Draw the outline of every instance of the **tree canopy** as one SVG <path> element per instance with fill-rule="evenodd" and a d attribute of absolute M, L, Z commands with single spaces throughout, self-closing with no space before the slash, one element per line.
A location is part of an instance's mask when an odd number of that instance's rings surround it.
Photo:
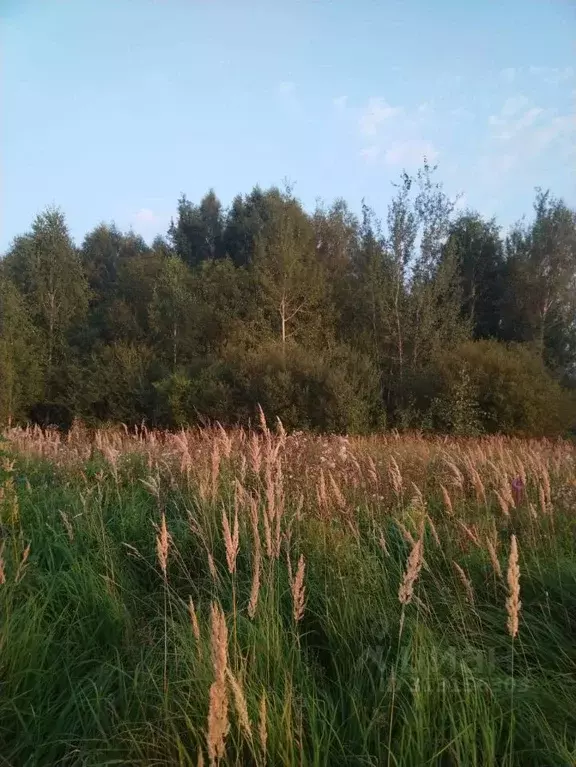
<path fill-rule="evenodd" d="M 532 434 L 561 434 L 575 428 L 576 356 L 576 212 L 547 191 L 536 190 L 533 214 L 506 232 L 473 210 L 459 211 L 436 177 L 436 169 L 425 163 L 415 177 L 403 172 L 382 220 L 365 204 L 357 217 L 342 198 L 307 212 L 289 188 L 253 189 L 224 208 L 212 189 L 196 205 L 182 195 L 168 232 L 149 245 L 140 236 L 119 231 L 113 224 L 99 223 L 77 247 L 71 239 L 62 210 L 50 208 L 38 215 L 27 232 L 16 238 L 0 262 L 0 423 L 34 421 L 67 425 L 76 417 L 92 424 L 115 421 L 175 427 L 212 418 L 227 424 L 251 422 L 260 404 L 271 418 L 280 417 L 287 427 L 359 433 L 388 427 L 443 430 L 462 434 L 499 431 Z"/>

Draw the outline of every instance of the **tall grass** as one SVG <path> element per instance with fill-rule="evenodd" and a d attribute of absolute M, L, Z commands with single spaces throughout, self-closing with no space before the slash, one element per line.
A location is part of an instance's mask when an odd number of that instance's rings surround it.
<path fill-rule="evenodd" d="M 567 443 L 502 439 L 463 440 L 390 435 L 358 439 L 324 438 L 269 429 L 264 420 L 257 433 L 211 429 L 168 433 L 120 430 L 85 431 L 78 426 L 66 437 L 31 429 L 6 431 L 0 458 L 0 763 L 8 765 L 393 765 L 564 766 L 576 763 L 576 447 Z"/>

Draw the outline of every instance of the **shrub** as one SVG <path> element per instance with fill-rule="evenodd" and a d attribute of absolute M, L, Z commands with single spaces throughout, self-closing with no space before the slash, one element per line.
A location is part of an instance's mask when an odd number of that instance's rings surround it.
<path fill-rule="evenodd" d="M 279 346 L 272 344 L 251 352 L 230 350 L 224 363 L 220 361 L 204 367 L 182 371 L 162 380 L 155 387 L 162 399 L 162 418 L 170 424 L 179 426 L 208 419 L 228 423 L 247 423 L 258 419 L 257 410 L 260 404 L 268 419 L 280 418 L 287 429 L 310 429 L 328 432 L 364 432 L 383 424 L 383 413 L 381 408 L 378 375 L 369 360 L 344 346 L 338 346 L 328 355 L 314 354 L 295 345 L 289 345 L 284 352 Z"/>
<path fill-rule="evenodd" d="M 251 391 L 248 398 L 254 403 L 260 403 L 268 415 L 279 417 L 288 428 L 305 428 L 327 432 L 348 433 L 361 433 L 382 424 L 383 415 L 381 408 L 378 376 L 370 361 L 365 356 L 357 354 L 345 346 L 339 346 L 324 355 L 310 352 L 296 346 L 287 348 L 285 357 L 278 347 L 271 347 L 261 353 L 253 360 L 249 378 Z"/>
<path fill-rule="evenodd" d="M 547 371 L 541 359 L 528 346 L 483 340 L 475 342 L 467 342 L 443 354 L 434 367 L 434 375 L 437 392 L 432 404 L 435 427 L 470 433 L 480 430 L 492 433 L 496 432 L 552 436 L 567 432 L 575 416 L 574 398 Z"/>
<path fill-rule="evenodd" d="M 122 422 L 129 425 L 140 424 L 143 420 L 149 423 L 154 423 L 156 395 L 152 382 L 158 373 L 155 369 L 157 365 L 155 354 L 149 346 L 118 342 L 101 348 L 94 354 L 85 396 L 88 402 L 84 407 L 84 414 L 88 420 Z"/>

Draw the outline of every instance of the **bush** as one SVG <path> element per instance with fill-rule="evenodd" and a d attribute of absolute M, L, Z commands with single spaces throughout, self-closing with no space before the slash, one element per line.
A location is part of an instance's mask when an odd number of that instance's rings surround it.
<path fill-rule="evenodd" d="M 215 361 L 211 363 L 189 367 L 178 371 L 153 384 L 160 398 L 159 409 L 159 417 L 161 422 L 171 427 L 181 427 L 191 424 L 200 424 L 211 421 L 218 421 L 223 424 L 242 423 L 247 420 L 247 411 L 236 395 L 238 383 L 234 370 L 225 362 Z"/>
<path fill-rule="evenodd" d="M 287 429 L 309 429 L 341 433 L 350 432 L 359 433 L 384 425 L 380 399 L 378 376 L 369 360 L 344 346 L 337 347 L 328 355 L 313 354 L 295 345 L 288 346 L 285 353 L 274 343 L 252 352 L 230 350 L 226 361 L 174 374 L 155 385 L 163 403 L 162 418 L 171 425 L 180 426 L 205 420 L 217 420 L 224 424 L 247 423 L 258 419 L 257 409 L 260 404 L 269 420 L 280 418 Z"/>
<path fill-rule="evenodd" d="M 151 348 L 143 344 L 140 345 L 119 342 L 100 348 L 94 355 L 91 368 L 88 372 L 84 396 L 86 400 L 83 415 L 88 421 L 100 422 L 105 421 L 122 422 L 128 425 L 135 425 L 145 421 L 150 424 L 154 424 L 156 420 L 155 413 L 157 396 L 152 382 L 158 375 L 156 356 Z"/>
<path fill-rule="evenodd" d="M 267 416 L 280 418 L 287 428 L 301 428 L 337 433 L 362 433 L 383 424 L 383 412 L 381 408 L 378 375 L 369 360 L 344 346 L 337 347 L 326 355 L 306 351 L 300 347 L 293 346 L 287 348 L 285 357 L 277 346 L 262 351 L 252 362 L 253 366 L 249 374 L 250 386 L 249 401 L 261 404 Z"/>
<path fill-rule="evenodd" d="M 485 341 L 467 342 L 443 354 L 434 367 L 434 385 L 437 391 L 431 405 L 434 427 L 462 433 L 497 432 L 516 434 L 553 436 L 565 433 L 573 423 L 576 413 L 574 397 L 549 374 L 540 358 L 526 346 Z"/>

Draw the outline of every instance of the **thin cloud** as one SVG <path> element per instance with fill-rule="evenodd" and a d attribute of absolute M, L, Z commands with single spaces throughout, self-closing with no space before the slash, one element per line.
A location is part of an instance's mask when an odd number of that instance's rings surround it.
<path fill-rule="evenodd" d="M 529 102 L 528 98 L 523 95 L 517 95 L 507 99 L 504 104 L 502 108 L 502 115 L 507 116 L 511 116 L 515 114 L 520 111 L 523 107 L 527 106 Z"/>
<path fill-rule="evenodd" d="M 441 89 L 449 89 L 456 88 L 462 84 L 464 80 L 464 76 L 460 74 L 444 74 L 439 77 L 436 82 L 436 86 Z"/>
<path fill-rule="evenodd" d="M 359 117 L 359 131 L 365 145 L 360 148 L 359 155 L 366 164 L 401 166 L 411 168 L 419 166 L 425 156 L 432 161 L 439 155 L 438 151 L 431 141 L 422 136 L 426 126 L 437 116 L 432 101 L 422 102 L 409 111 L 403 107 L 390 105 L 383 98 L 371 98 Z"/>
<path fill-rule="evenodd" d="M 569 157 L 574 141 L 574 134 L 576 130 L 576 114 L 559 115 L 557 109 L 544 109 L 536 105 L 532 105 L 523 97 L 515 97 L 505 102 L 499 114 L 490 116 L 488 122 L 492 130 L 490 138 L 492 144 L 490 153 L 483 159 L 483 166 L 486 173 L 501 177 L 518 165 L 525 165 L 548 150 Z"/>
<path fill-rule="evenodd" d="M 284 81 L 279 84 L 277 89 L 280 96 L 288 96 L 293 94 L 296 89 L 296 84 L 292 81 Z"/>
<path fill-rule="evenodd" d="M 148 207 L 142 207 L 133 214 L 130 219 L 130 223 L 134 230 L 148 240 L 150 240 L 160 232 L 165 231 L 168 225 L 170 218 L 167 213 L 160 213 Z"/>
<path fill-rule="evenodd" d="M 432 162 L 438 157 L 439 152 L 430 141 L 418 139 L 394 141 L 385 153 L 384 158 L 385 162 L 389 165 L 408 167 L 420 166 L 424 158 Z"/>
<path fill-rule="evenodd" d="M 500 71 L 500 76 L 505 82 L 509 83 L 513 83 L 516 78 L 517 74 L 517 69 L 513 67 L 508 67 Z"/>
<path fill-rule="evenodd" d="M 297 95 L 297 85 L 292 81 L 281 81 L 276 88 L 276 97 L 280 105 L 284 110 L 293 115 L 300 114 L 302 110 L 300 102 Z"/>
<path fill-rule="evenodd" d="M 462 193 L 460 196 L 455 199 L 454 204 L 456 210 L 463 211 L 466 209 L 469 203 L 468 201 L 468 197 L 466 193 Z"/>
<path fill-rule="evenodd" d="M 495 175 L 503 175 L 507 173 L 512 169 L 519 159 L 518 155 L 507 153 L 508 154 L 503 154 L 493 158 L 491 163 L 492 169 Z"/>
<path fill-rule="evenodd" d="M 574 146 L 572 133 L 576 132 L 576 114 L 570 115 L 556 116 L 547 124 L 542 126 L 533 133 L 532 140 L 532 144 L 535 151 L 539 153 L 545 149 L 551 144 L 559 140 L 566 139 L 569 143 L 569 149 L 573 149 Z"/>
<path fill-rule="evenodd" d="M 161 218 L 151 209 L 147 208 L 142 208 L 136 212 L 133 217 L 134 223 L 146 226 L 157 224 Z"/>
<path fill-rule="evenodd" d="M 532 107 L 525 112 L 520 116 L 516 122 L 515 126 L 517 131 L 519 131 L 532 126 L 537 119 L 540 115 L 544 114 L 544 110 L 539 107 Z"/>
<path fill-rule="evenodd" d="M 333 99 L 333 105 L 338 111 L 342 111 L 346 110 L 348 97 L 344 95 Z"/>
<path fill-rule="evenodd" d="M 491 126 L 501 128 L 498 132 L 494 134 L 494 138 L 504 141 L 509 141 L 515 138 L 521 133 L 532 126 L 541 116 L 545 115 L 545 110 L 539 107 L 531 107 L 519 115 L 515 114 L 513 120 L 511 116 L 491 116 L 488 121 Z"/>
<path fill-rule="evenodd" d="M 476 116 L 473 112 L 463 107 L 456 107 L 450 111 L 451 117 L 457 118 L 468 119 L 472 119 Z"/>
<path fill-rule="evenodd" d="M 384 99 L 372 97 L 369 101 L 367 106 L 363 111 L 359 120 L 359 125 L 360 131 L 363 136 L 372 137 L 376 135 L 382 124 L 402 113 L 402 107 L 391 107 Z"/>
<path fill-rule="evenodd" d="M 557 84 L 572 79 L 575 75 L 575 69 L 571 66 L 562 67 L 534 66 L 530 66 L 528 70 L 530 74 L 539 78 L 549 84 Z"/>
<path fill-rule="evenodd" d="M 381 147 L 374 145 L 361 149 L 360 155 L 366 162 L 370 164 L 375 162 L 381 154 Z"/>
<path fill-rule="evenodd" d="M 421 124 L 428 122 L 434 118 L 436 114 L 435 109 L 435 105 L 432 101 L 427 101 L 420 104 L 419 105 L 416 110 L 416 120 Z"/>

